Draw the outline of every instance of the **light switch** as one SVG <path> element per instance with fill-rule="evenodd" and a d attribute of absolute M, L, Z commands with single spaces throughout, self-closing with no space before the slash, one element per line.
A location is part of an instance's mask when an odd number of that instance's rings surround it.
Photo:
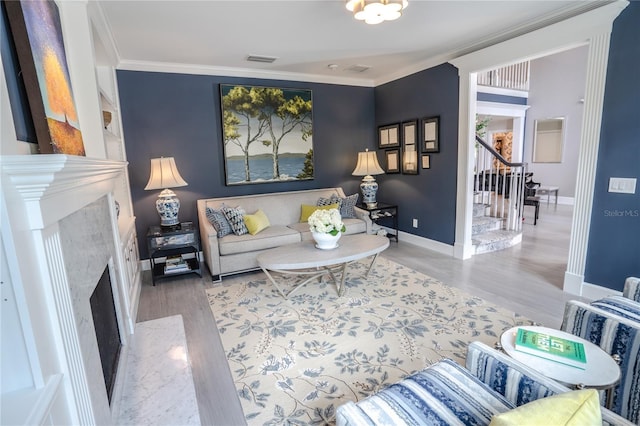
<path fill-rule="evenodd" d="M 637 178 L 617 178 L 611 177 L 609 181 L 609 185 L 608 192 L 623 193 L 634 194 L 636 189 L 636 184 Z"/>

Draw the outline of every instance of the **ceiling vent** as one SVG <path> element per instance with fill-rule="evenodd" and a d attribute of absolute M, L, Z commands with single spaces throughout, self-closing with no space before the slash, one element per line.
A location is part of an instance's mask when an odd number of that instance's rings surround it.
<path fill-rule="evenodd" d="M 361 73 L 371 68 L 371 67 L 366 65 L 356 64 L 357 65 L 353 65 L 345 69 L 348 71 L 354 72 Z"/>
<path fill-rule="evenodd" d="M 248 61 L 255 62 L 268 63 L 272 63 L 278 58 L 276 57 L 260 55 L 255 55 L 249 54 L 251 55 L 248 55 L 246 60 Z"/>

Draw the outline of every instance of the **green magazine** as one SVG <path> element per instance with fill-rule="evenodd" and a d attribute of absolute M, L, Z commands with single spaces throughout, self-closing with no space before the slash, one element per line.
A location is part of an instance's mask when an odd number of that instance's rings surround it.
<path fill-rule="evenodd" d="M 515 350 L 581 369 L 586 369 L 586 356 L 583 343 L 531 330 L 519 328 L 516 336 L 515 345 Z"/>

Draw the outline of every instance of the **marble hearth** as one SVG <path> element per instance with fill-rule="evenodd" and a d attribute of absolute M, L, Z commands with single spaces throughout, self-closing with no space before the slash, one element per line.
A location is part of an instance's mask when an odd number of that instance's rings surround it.
<path fill-rule="evenodd" d="M 126 163 L 62 155 L 3 156 L 2 161 L 2 188 L 5 204 L 2 210 L 3 240 L 12 242 L 15 249 L 15 261 L 9 263 L 15 270 L 12 276 L 13 284 L 23 295 L 19 306 L 34 389 L 41 391 L 36 402 L 27 408 L 34 411 L 29 417 L 50 424 L 113 424 L 126 370 L 126 350 L 135 322 L 136 311 L 129 298 L 130 293 L 127 287 L 114 196 L 116 181 L 125 170 Z M 89 299 L 105 268 L 109 271 L 123 350 L 116 376 L 112 405 L 108 401 L 98 349 Z M 21 410 L 25 408 L 18 404 L 10 409 Z"/>

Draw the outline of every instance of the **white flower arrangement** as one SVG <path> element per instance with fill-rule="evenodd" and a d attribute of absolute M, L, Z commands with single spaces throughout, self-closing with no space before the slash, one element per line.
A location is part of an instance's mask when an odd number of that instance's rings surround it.
<path fill-rule="evenodd" d="M 342 222 L 340 213 L 338 209 L 326 209 L 324 210 L 317 210 L 311 214 L 308 220 L 311 232 L 324 233 L 330 234 L 334 236 L 341 232 L 345 232 L 346 230 L 344 223 Z"/>

